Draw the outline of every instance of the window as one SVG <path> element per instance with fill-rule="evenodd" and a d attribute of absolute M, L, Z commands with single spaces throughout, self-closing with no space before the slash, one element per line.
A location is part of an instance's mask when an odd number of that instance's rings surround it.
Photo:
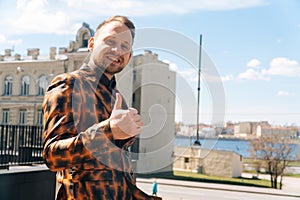
<path fill-rule="evenodd" d="M 7 96 L 12 95 L 12 91 L 13 77 L 9 75 L 9 76 L 6 77 L 4 83 L 4 95 Z"/>
<path fill-rule="evenodd" d="M 136 100 L 136 96 L 134 92 L 132 95 L 132 103 L 135 103 Z"/>
<path fill-rule="evenodd" d="M 28 75 L 27 75 L 23 76 L 23 77 L 21 81 L 21 95 L 27 95 L 29 94 L 29 90 L 30 78 Z"/>
<path fill-rule="evenodd" d="M 84 33 L 82 36 L 82 47 L 88 47 L 89 34 L 88 33 Z"/>
<path fill-rule="evenodd" d="M 189 161 L 190 161 L 188 157 L 184 157 L 184 161 L 185 163 L 189 163 Z"/>
<path fill-rule="evenodd" d="M 9 124 L 9 116 L 10 110 L 8 109 L 3 109 L 2 116 L 2 123 L 5 124 Z"/>
<path fill-rule="evenodd" d="M 26 122 L 26 109 L 20 109 L 19 116 L 19 123 L 20 125 L 24 125 Z"/>
<path fill-rule="evenodd" d="M 39 79 L 38 80 L 38 96 L 43 96 L 45 93 L 45 91 L 48 85 L 48 81 L 46 76 L 44 74 L 42 77 L 41 75 Z"/>
<path fill-rule="evenodd" d="M 43 114 L 41 109 L 38 109 L 37 114 L 37 125 L 42 125 L 43 123 Z"/>

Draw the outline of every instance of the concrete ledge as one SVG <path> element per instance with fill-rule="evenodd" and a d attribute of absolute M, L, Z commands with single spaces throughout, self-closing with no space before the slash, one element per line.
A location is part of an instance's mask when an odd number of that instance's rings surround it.
<path fill-rule="evenodd" d="M 6 200 L 28 200 L 26 199 L 35 200 L 55 200 L 55 188 L 56 182 L 55 178 L 55 173 L 51 172 L 44 166 L 28 167 L 24 166 L 22 167 L 13 167 L 8 170 L 0 170 L 0 199 Z"/>

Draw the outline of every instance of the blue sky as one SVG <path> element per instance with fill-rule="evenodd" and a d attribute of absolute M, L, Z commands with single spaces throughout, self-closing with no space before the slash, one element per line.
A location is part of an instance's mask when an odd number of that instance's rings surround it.
<path fill-rule="evenodd" d="M 191 0 L 184 1 L 180 0 L 141 1 L 135 0 L 108 1 L 96 0 L 21 0 L 11 1 L 0 1 L 0 54 L 4 54 L 4 49 L 14 47 L 15 52 L 26 55 L 26 48 L 40 48 L 41 54 L 47 55 L 50 47 L 67 47 L 70 40 L 75 40 L 75 35 L 82 22 L 87 22 L 93 30 L 105 17 L 117 14 L 123 14 L 129 16 L 135 23 L 137 28 L 153 27 L 172 30 L 186 36 L 198 44 L 199 34 L 203 34 L 203 48 L 213 62 L 222 79 L 226 100 L 226 110 L 225 121 L 255 121 L 266 120 L 273 124 L 288 125 L 295 124 L 300 125 L 300 105 L 299 101 L 300 89 L 300 2 L 296 0 Z M 170 61 L 175 69 L 188 81 L 192 88 L 196 88 L 196 82 L 197 73 L 190 73 L 190 67 L 179 59 L 159 52 L 159 59 Z M 206 108 L 210 101 L 208 89 L 203 85 L 201 104 L 202 121 L 207 122 L 205 114 L 210 113 Z"/>

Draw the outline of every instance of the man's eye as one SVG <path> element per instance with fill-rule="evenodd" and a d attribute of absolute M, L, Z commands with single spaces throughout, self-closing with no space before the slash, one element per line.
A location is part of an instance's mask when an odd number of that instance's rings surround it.
<path fill-rule="evenodd" d="M 114 41 L 110 39 L 109 39 L 105 42 L 109 45 L 113 45 L 114 43 Z"/>
<path fill-rule="evenodd" d="M 127 51 L 128 49 L 129 51 L 129 47 L 126 45 L 122 45 L 122 47 L 121 45 L 122 49 Z"/>

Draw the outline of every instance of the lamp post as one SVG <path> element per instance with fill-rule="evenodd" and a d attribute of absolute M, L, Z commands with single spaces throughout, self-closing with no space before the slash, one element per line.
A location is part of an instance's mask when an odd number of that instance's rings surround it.
<path fill-rule="evenodd" d="M 198 75 L 198 85 L 197 90 L 198 94 L 197 109 L 197 124 L 196 131 L 197 129 L 196 136 L 196 141 L 195 139 L 194 145 L 201 146 L 201 144 L 199 138 L 199 117 L 200 101 L 200 84 L 201 68 L 201 58 L 202 42 L 202 34 L 200 34 L 200 43 L 199 54 L 199 58 Z"/>

